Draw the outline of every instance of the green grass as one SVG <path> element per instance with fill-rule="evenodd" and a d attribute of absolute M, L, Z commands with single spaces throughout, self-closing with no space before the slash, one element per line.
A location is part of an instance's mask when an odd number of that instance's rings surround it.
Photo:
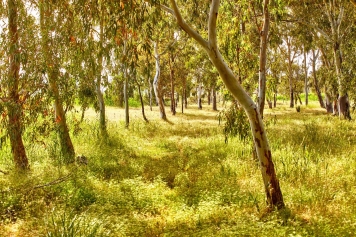
<path fill-rule="evenodd" d="M 356 231 L 356 148 L 355 121 L 341 121 L 317 108 L 317 103 L 312 101 L 309 107 L 302 106 L 300 113 L 281 104 L 265 111 L 265 121 L 274 161 L 287 208 L 267 214 L 261 175 L 258 166 L 251 156 L 251 143 L 244 144 L 235 137 L 225 144 L 222 126 L 218 126 L 217 113 L 204 106 L 203 110 L 191 108 L 173 117 L 168 114 L 169 123 L 158 120 L 158 110 L 146 111 L 149 123 L 143 121 L 139 110 L 131 109 L 131 122 L 128 131 L 123 122 L 123 109 L 108 108 L 108 129 L 110 137 L 106 140 L 100 139 L 94 113 L 88 113 L 86 120 L 72 137 L 78 154 L 84 154 L 88 159 L 88 166 L 73 165 L 65 166 L 56 161 L 59 155 L 55 134 L 43 139 L 43 143 L 30 141 L 27 134 L 25 140 L 32 170 L 26 174 L 18 174 L 12 169 L 13 165 L 8 144 L 0 151 L 0 169 L 8 171 L 7 175 L 0 173 L 0 236 L 352 236 Z M 65 177 L 56 184 L 50 182 Z"/>

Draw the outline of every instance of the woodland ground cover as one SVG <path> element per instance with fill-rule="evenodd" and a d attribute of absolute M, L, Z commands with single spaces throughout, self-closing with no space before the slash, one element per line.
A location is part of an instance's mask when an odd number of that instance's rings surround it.
<path fill-rule="evenodd" d="M 0 169 L 10 172 L 6 174 L 0 173 L 0 236 L 352 236 L 356 231 L 356 185 L 356 145 L 355 121 L 340 120 L 319 109 L 315 100 L 308 107 L 302 106 L 300 114 L 288 107 L 288 102 L 279 101 L 277 108 L 265 110 L 265 122 L 276 168 L 287 208 L 280 211 L 265 214 L 265 196 L 259 169 L 251 154 L 251 144 L 231 137 L 226 145 L 217 117 L 217 112 L 208 109 L 198 110 L 192 105 L 184 113 L 169 117 L 169 123 L 158 119 L 158 107 L 151 112 L 147 108 L 146 115 L 150 120 L 148 124 L 141 120 L 140 109 L 131 109 L 130 129 L 125 129 L 123 110 L 111 107 L 107 110 L 109 139 L 100 140 L 94 111 L 87 112 L 85 121 L 78 126 L 75 114 L 70 115 L 68 119 L 77 153 L 88 157 L 88 165 L 63 165 L 60 161 L 59 147 L 55 134 L 30 140 L 31 133 L 26 131 L 25 140 L 31 167 L 30 173 L 22 175 L 12 170 L 13 166 L 9 144 L 3 145 L 0 155 Z"/>

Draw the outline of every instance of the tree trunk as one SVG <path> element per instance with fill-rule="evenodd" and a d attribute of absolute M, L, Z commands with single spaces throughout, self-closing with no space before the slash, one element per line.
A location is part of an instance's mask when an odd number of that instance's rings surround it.
<path fill-rule="evenodd" d="M 330 95 L 326 92 L 325 95 L 325 107 L 327 112 L 329 113 L 333 113 L 334 106 L 333 105 L 333 100 L 332 100 Z"/>
<path fill-rule="evenodd" d="M 59 67 L 58 63 L 53 60 L 54 56 L 51 52 L 50 47 L 49 32 L 47 22 L 52 17 L 45 17 L 44 18 L 45 14 L 51 15 L 49 8 L 45 8 L 46 1 L 42 0 L 40 3 L 40 25 L 41 31 L 43 52 L 45 61 L 47 64 L 46 70 L 48 77 L 48 81 L 50 89 L 54 98 L 55 117 L 55 121 L 58 129 L 58 133 L 61 147 L 61 152 L 64 158 L 64 163 L 70 163 L 74 162 L 75 153 L 73 145 L 69 134 L 69 130 L 67 126 L 65 113 L 64 110 L 57 83 L 58 78 L 59 74 Z M 48 11 L 45 13 L 45 9 Z"/>
<path fill-rule="evenodd" d="M 215 87 L 213 87 L 212 92 L 212 109 L 215 111 L 217 111 L 217 99 Z"/>
<path fill-rule="evenodd" d="M 304 87 L 305 95 L 305 104 L 307 107 L 308 103 L 308 75 L 307 62 L 306 62 L 307 60 L 305 46 L 303 51 L 304 55 L 304 63 L 305 79 Z"/>
<path fill-rule="evenodd" d="M 272 155 L 263 122 L 256 105 L 251 98 L 242 87 L 238 81 L 238 77 L 233 73 L 224 60 L 217 46 L 217 40 L 216 23 L 218 15 L 218 9 L 220 4 L 220 0 L 213 0 L 211 4 L 208 23 L 208 41 L 204 39 L 184 21 L 174 0 L 170 0 L 174 12 L 169 11 L 175 15 L 179 26 L 201 45 L 208 55 L 211 61 L 219 73 L 223 81 L 228 89 L 233 95 L 245 110 L 249 120 L 254 143 L 256 148 L 256 152 L 259 159 L 260 168 L 264 184 L 266 197 L 268 206 L 280 208 L 284 207 L 284 202 L 278 179 L 276 175 L 274 165 L 272 159 Z"/>
<path fill-rule="evenodd" d="M 327 6 L 325 1 L 325 7 L 331 29 L 331 35 L 330 39 L 332 39 L 333 47 L 333 51 L 336 70 L 337 77 L 338 81 L 338 94 L 339 94 L 337 102 L 338 112 L 340 119 L 345 118 L 349 118 L 349 111 L 347 111 L 349 107 L 347 96 L 347 90 L 344 79 L 343 75 L 342 66 L 342 54 L 341 50 L 342 36 L 340 36 L 340 26 L 343 18 L 344 10 L 343 5 L 339 6 L 339 10 L 337 13 L 336 9 L 337 7 L 335 1 L 331 1 Z"/>
<path fill-rule="evenodd" d="M 184 113 L 184 98 L 185 90 L 186 89 L 182 88 L 182 98 L 181 102 L 182 100 L 181 107 L 181 113 Z"/>
<path fill-rule="evenodd" d="M 128 89 L 128 75 L 127 70 L 126 63 L 123 64 L 125 64 L 124 69 L 124 76 L 125 80 L 124 85 L 124 93 L 125 109 L 125 127 L 128 128 L 129 126 L 129 106 Z"/>
<path fill-rule="evenodd" d="M 293 108 L 294 106 L 294 89 L 293 74 L 292 67 L 294 59 L 294 54 L 292 57 L 292 51 L 291 47 L 292 47 L 290 39 L 287 36 L 286 44 L 287 42 L 288 60 L 288 74 L 289 80 L 290 98 L 290 108 Z M 295 55 L 295 52 L 294 53 Z"/>
<path fill-rule="evenodd" d="M 142 96 L 140 84 L 137 82 L 138 89 L 140 100 L 142 113 L 143 117 L 146 122 L 149 122 L 145 115 L 144 104 Z"/>
<path fill-rule="evenodd" d="M 161 94 L 161 89 L 159 77 L 160 77 L 160 56 L 158 53 L 158 47 L 156 42 L 154 42 L 154 49 L 156 64 L 156 72 L 153 83 L 153 86 L 156 98 L 156 103 L 158 104 L 160 112 L 160 115 L 161 119 L 165 120 L 167 119 L 162 95 Z"/>
<path fill-rule="evenodd" d="M 200 109 L 201 111 L 202 107 L 202 98 L 201 100 L 202 92 L 202 86 L 200 82 L 197 88 L 197 99 L 198 109 Z"/>
<path fill-rule="evenodd" d="M 22 113 L 23 113 L 18 91 L 19 83 L 20 59 L 19 43 L 18 24 L 18 12 L 16 0 L 8 0 L 8 14 L 9 33 L 8 31 L 10 42 L 9 62 L 8 87 L 9 94 L 8 113 L 8 131 L 10 139 L 11 149 L 15 165 L 15 167 L 21 170 L 25 170 L 29 169 L 29 164 L 25 149 L 22 138 L 22 124 L 21 117 Z"/>
<path fill-rule="evenodd" d="M 153 98 L 152 93 L 153 87 L 151 82 L 150 79 L 148 79 L 149 83 L 149 101 L 150 111 L 152 111 L 152 96 Z"/>
<path fill-rule="evenodd" d="M 316 55 L 315 50 L 312 50 L 312 72 L 313 76 L 314 88 L 316 92 L 321 109 L 322 108 L 326 108 L 323 100 L 322 95 L 320 91 L 319 85 L 316 73 L 316 61 L 318 57 L 319 51 Z"/>
<path fill-rule="evenodd" d="M 211 93 L 212 89 L 210 90 L 208 90 L 208 104 L 210 107 L 211 101 Z"/>
<path fill-rule="evenodd" d="M 103 49 L 102 44 L 104 36 L 103 29 L 103 20 L 101 20 L 100 23 L 100 51 L 98 57 L 98 61 L 97 70 L 95 74 L 96 76 L 96 85 L 95 83 L 96 89 L 97 99 L 99 110 L 99 125 L 100 135 L 105 137 L 106 135 L 107 137 L 106 119 L 105 110 L 105 104 L 102 91 L 101 92 L 101 87 L 103 63 L 103 56 L 102 51 Z"/>
<path fill-rule="evenodd" d="M 169 63 L 170 71 L 171 88 L 171 102 L 170 104 L 172 116 L 176 114 L 175 97 L 174 79 L 174 71 L 173 69 L 174 57 L 172 56 L 171 55 Z"/>
<path fill-rule="evenodd" d="M 186 82 L 186 78 L 184 78 L 183 83 L 183 90 L 182 99 L 182 103 L 184 103 L 184 108 L 187 109 L 188 102 L 187 99 L 187 89 Z M 183 110 L 182 108 L 182 112 L 183 114 Z"/>
<path fill-rule="evenodd" d="M 269 27 L 269 12 L 268 10 L 269 0 L 264 0 L 263 3 L 263 13 L 264 21 L 262 29 L 260 33 L 260 49 L 259 70 L 259 80 L 258 97 L 258 101 L 257 105 L 261 116 L 263 119 L 263 113 L 265 104 L 266 90 L 266 72 L 267 50 L 267 42 Z"/>
<path fill-rule="evenodd" d="M 344 119 L 348 119 L 351 120 L 350 109 L 350 103 L 348 98 L 348 94 L 346 93 L 347 94 L 338 98 L 338 106 L 339 116 L 341 116 L 342 115 Z"/>
<path fill-rule="evenodd" d="M 335 42 L 337 43 L 334 43 L 334 53 L 335 63 L 338 80 L 338 92 L 339 96 L 337 102 L 337 109 L 339 116 L 340 119 L 344 118 L 345 119 L 351 119 L 350 113 L 349 108 L 350 110 L 350 106 L 346 89 L 345 83 L 343 79 L 342 66 L 342 55 L 339 42 Z"/>

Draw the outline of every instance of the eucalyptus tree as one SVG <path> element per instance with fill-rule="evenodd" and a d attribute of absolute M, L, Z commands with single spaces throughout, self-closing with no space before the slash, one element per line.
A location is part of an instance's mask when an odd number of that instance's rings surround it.
<path fill-rule="evenodd" d="M 170 4 L 171 8 L 164 6 L 161 7 L 173 15 L 176 19 L 180 27 L 202 47 L 219 73 L 226 86 L 240 104 L 244 108 L 250 123 L 253 140 L 256 148 L 256 152 L 259 159 L 261 171 L 265 189 L 265 193 L 267 198 L 267 204 L 271 207 L 275 207 L 280 208 L 284 207 L 284 202 L 278 179 L 276 175 L 272 159 L 272 155 L 266 133 L 261 116 L 256 105 L 239 83 L 238 78 L 224 60 L 218 47 L 217 22 L 220 0 L 214 0 L 211 2 L 210 9 L 208 16 L 204 14 L 198 14 L 197 17 L 208 17 L 207 22 L 207 27 L 208 31 L 206 40 L 203 35 L 194 30 L 192 24 L 187 22 L 182 15 L 177 3 L 175 0 L 170 0 Z"/>
<path fill-rule="evenodd" d="M 20 92 L 22 81 L 20 74 L 21 58 L 25 55 L 21 53 L 20 32 L 25 29 L 19 29 L 19 14 L 24 7 L 23 2 L 18 0 L 7 0 L 7 10 L 8 14 L 7 17 L 8 23 L 7 40 L 7 46 L 8 52 L 1 54 L 2 63 L 7 61 L 3 56 L 8 56 L 8 71 L 7 75 L 0 75 L 7 79 L 0 78 L 1 85 L 0 94 L 1 96 L 6 95 L 0 98 L 0 111 L 3 115 L 6 114 L 3 104 L 6 106 L 8 119 L 7 124 L 7 130 L 10 140 L 12 154 L 16 168 L 23 170 L 29 169 L 29 164 L 25 148 L 22 137 L 23 127 L 22 120 L 23 122 L 23 111 L 22 107 L 24 102 Z"/>
<path fill-rule="evenodd" d="M 165 108 L 163 100 L 162 90 L 161 88 L 162 86 L 160 82 L 161 70 L 160 59 L 161 55 L 158 50 L 158 46 L 159 47 L 157 42 L 153 42 L 154 53 L 155 61 L 155 68 L 156 72 L 153 81 L 153 86 L 155 94 L 156 102 L 156 103 L 159 107 L 160 113 L 160 118 L 164 120 L 168 119 L 167 118 L 165 111 Z"/>
<path fill-rule="evenodd" d="M 293 108 L 294 106 L 294 98 L 295 94 L 294 87 L 294 83 L 293 70 L 293 66 L 297 58 L 300 54 L 300 50 L 298 46 L 296 37 L 292 34 L 293 32 L 292 27 L 293 27 L 292 23 L 287 22 L 283 29 L 283 33 L 282 35 L 284 43 L 284 44 L 279 46 L 281 52 L 283 56 L 286 60 L 286 69 L 288 77 L 289 85 L 290 103 L 290 107 Z"/>
<path fill-rule="evenodd" d="M 335 102 L 337 105 L 337 112 L 340 118 L 350 118 L 349 109 L 349 102 L 347 92 L 349 88 L 348 81 L 345 75 L 344 63 L 342 49 L 343 51 L 343 45 L 347 36 L 351 32 L 350 30 L 353 26 L 353 21 L 346 21 L 353 18 L 349 16 L 354 15 L 352 4 L 351 2 L 342 0 L 319 0 L 317 1 L 305 0 L 303 5 L 297 4 L 293 5 L 298 9 L 292 12 L 297 21 L 309 27 L 314 33 L 314 34 L 324 38 L 327 44 L 329 44 L 332 52 L 333 53 L 334 69 L 336 73 L 337 83 L 337 88 L 336 88 L 338 96 L 334 96 Z"/>
<path fill-rule="evenodd" d="M 64 50 L 68 50 L 70 40 L 64 29 L 70 29 L 72 13 L 67 1 L 62 1 L 60 5 L 55 1 L 51 1 L 39 0 L 40 24 L 43 58 L 43 64 L 45 75 L 49 85 L 50 90 L 54 100 L 55 120 L 58 130 L 59 139 L 61 147 L 61 151 L 65 162 L 69 163 L 74 161 L 75 152 L 72 141 L 70 137 L 69 131 L 66 120 L 66 111 L 63 104 L 63 99 L 65 95 L 63 90 L 60 90 L 60 84 L 66 84 L 68 81 L 64 75 L 68 75 L 63 70 L 63 57 L 59 57 L 64 54 Z"/>
<path fill-rule="evenodd" d="M 312 54 L 311 62 L 312 64 L 312 73 L 313 81 L 315 92 L 318 98 L 319 103 L 321 108 L 325 108 L 325 106 L 320 89 L 319 85 L 319 81 L 317 77 L 316 67 L 316 63 L 318 59 L 320 52 L 319 50 L 315 50 L 313 49 L 311 50 Z"/>

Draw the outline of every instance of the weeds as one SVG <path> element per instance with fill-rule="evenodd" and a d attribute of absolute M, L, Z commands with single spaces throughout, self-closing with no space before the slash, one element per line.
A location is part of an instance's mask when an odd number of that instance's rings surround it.
<path fill-rule="evenodd" d="M 0 170 L 7 170 L 7 174 L 0 173 L 0 236 L 287 236 L 351 236 L 356 230 L 356 215 L 355 188 L 356 176 L 355 121 L 342 121 L 313 109 L 311 104 L 298 113 L 293 109 L 282 107 L 266 111 L 264 119 L 275 165 L 286 205 L 289 209 L 273 212 L 268 215 L 264 214 L 265 204 L 264 189 L 259 168 L 252 158 L 251 147 L 239 138 L 229 138 L 229 144 L 224 144 L 225 137 L 217 121 L 215 112 L 191 109 L 185 110 L 185 114 L 177 114 L 169 124 L 156 119 L 150 119 L 150 123 L 145 123 L 140 117 L 140 109 L 127 130 L 122 122 L 109 120 L 108 126 L 109 138 L 103 141 L 98 134 L 96 122 L 88 119 L 77 126 L 72 138 L 78 154 L 83 154 L 88 160 L 87 165 L 63 165 L 58 161 L 60 157 L 56 136 L 50 136 L 32 144 L 28 136 L 24 138 L 31 163 L 31 172 L 27 175 L 18 175 L 12 168 L 11 153 L 8 142 L 4 141 L 0 155 Z M 68 181 L 33 189 L 37 184 L 49 183 L 56 178 L 70 174 Z M 147 117 L 153 116 L 147 111 Z"/>

